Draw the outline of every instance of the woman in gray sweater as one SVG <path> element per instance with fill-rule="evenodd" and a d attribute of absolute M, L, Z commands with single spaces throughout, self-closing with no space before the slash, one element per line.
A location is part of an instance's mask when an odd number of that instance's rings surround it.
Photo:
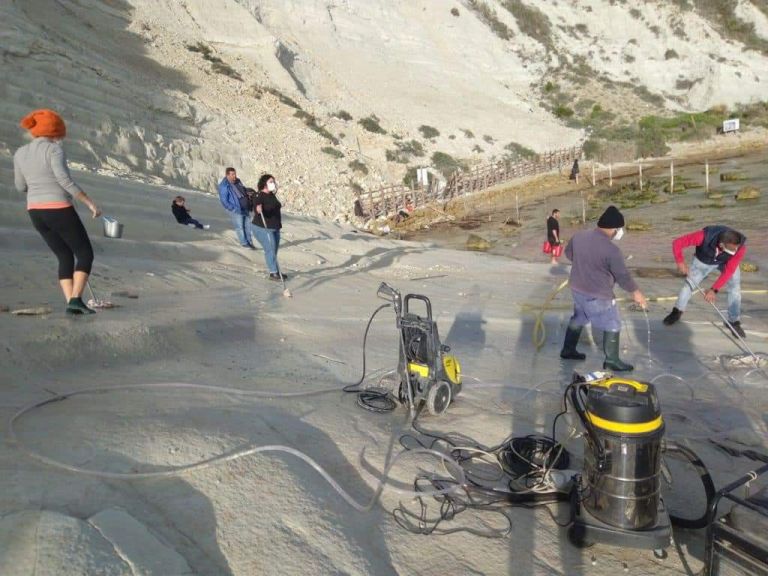
<path fill-rule="evenodd" d="M 96 219 L 101 213 L 100 209 L 71 178 L 61 143 L 66 134 L 66 127 L 61 117 L 52 110 L 42 109 L 31 112 L 21 120 L 21 126 L 29 131 L 34 140 L 17 150 L 14 156 L 15 189 L 27 195 L 27 208 L 32 224 L 58 259 L 58 279 L 67 304 L 66 313 L 77 315 L 94 313 L 81 300 L 92 266 L 94 255 L 88 235 L 72 203 L 73 197 L 85 204 Z"/>

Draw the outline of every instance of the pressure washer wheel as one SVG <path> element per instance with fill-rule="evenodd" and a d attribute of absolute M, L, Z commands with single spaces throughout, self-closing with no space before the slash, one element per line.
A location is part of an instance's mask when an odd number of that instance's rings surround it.
<path fill-rule="evenodd" d="M 428 393 L 426 401 L 428 410 L 431 415 L 440 415 L 446 411 L 451 401 L 451 385 L 444 381 L 439 381 L 432 385 Z"/>

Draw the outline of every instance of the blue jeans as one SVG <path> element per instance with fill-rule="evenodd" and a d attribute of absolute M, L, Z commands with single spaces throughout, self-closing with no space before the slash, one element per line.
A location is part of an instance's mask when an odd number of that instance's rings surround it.
<path fill-rule="evenodd" d="M 263 248 L 265 254 L 265 258 L 268 269 L 271 274 L 275 274 L 279 272 L 277 261 L 277 253 L 280 241 L 280 230 L 266 229 L 262 227 L 254 225 L 252 228 L 253 233 Z"/>
<path fill-rule="evenodd" d="M 692 284 L 701 286 L 704 279 L 713 271 L 718 270 L 718 265 L 709 265 L 702 262 L 694 256 L 691 263 L 686 281 L 680 291 L 675 307 L 680 311 L 684 311 L 692 295 L 692 289 L 688 281 Z M 728 290 L 728 318 L 731 323 L 740 320 L 741 295 L 740 286 L 740 270 L 738 267 L 724 287 Z"/>
<path fill-rule="evenodd" d="M 230 216 L 238 238 L 239 243 L 243 246 L 247 246 L 252 244 L 251 227 L 249 220 L 249 214 L 241 212 L 230 212 Z"/>
<path fill-rule="evenodd" d="M 615 299 L 604 299 L 591 296 L 572 290 L 574 305 L 574 312 L 568 324 L 575 327 L 581 327 L 587 324 L 591 323 L 594 328 L 604 331 L 611 332 L 620 332 L 621 328 L 621 322 L 617 305 Z"/>
<path fill-rule="evenodd" d="M 182 224 L 187 226 L 191 225 L 198 229 L 202 229 L 203 228 L 203 224 L 199 222 L 199 221 L 195 219 L 190 217 L 184 222 L 179 222 Z"/>

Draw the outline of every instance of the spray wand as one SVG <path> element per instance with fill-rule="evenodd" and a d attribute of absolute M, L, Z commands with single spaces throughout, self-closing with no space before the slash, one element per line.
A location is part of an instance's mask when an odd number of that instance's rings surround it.
<path fill-rule="evenodd" d="M 744 350 L 753 358 L 756 367 L 759 367 L 760 359 L 750 348 L 740 334 L 736 331 L 731 323 L 718 307 L 714 303 L 707 301 L 714 309 L 738 340 L 743 350 Z M 686 281 L 692 289 L 699 292 L 703 296 L 707 296 L 699 284 L 690 278 L 686 278 Z"/>

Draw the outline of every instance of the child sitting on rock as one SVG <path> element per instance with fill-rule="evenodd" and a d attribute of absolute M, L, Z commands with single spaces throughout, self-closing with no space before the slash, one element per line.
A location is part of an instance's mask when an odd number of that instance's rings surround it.
<path fill-rule="evenodd" d="M 172 203 L 172 212 L 178 223 L 185 225 L 193 226 L 198 229 L 209 229 L 211 225 L 205 224 L 205 225 L 190 216 L 190 210 L 185 205 L 185 198 L 182 196 L 176 196 Z"/>

